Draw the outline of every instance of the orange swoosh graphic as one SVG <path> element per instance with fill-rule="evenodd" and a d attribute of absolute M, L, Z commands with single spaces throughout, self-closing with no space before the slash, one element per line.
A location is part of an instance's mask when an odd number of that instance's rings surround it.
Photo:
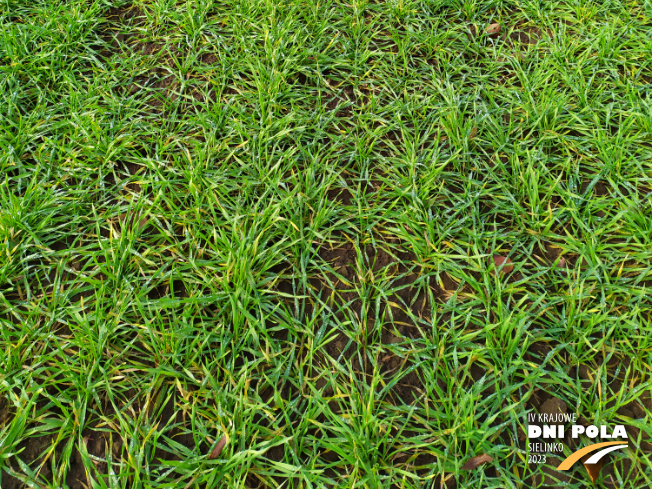
<path fill-rule="evenodd" d="M 617 441 L 613 442 L 606 442 L 590 445 L 579 450 L 572 454 L 563 461 L 555 470 L 566 470 L 570 469 L 573 465 L 585 455 L 598 449 L 604 447 L 616 445 L 622 445 L 626 443 L 623 441 Z"/>

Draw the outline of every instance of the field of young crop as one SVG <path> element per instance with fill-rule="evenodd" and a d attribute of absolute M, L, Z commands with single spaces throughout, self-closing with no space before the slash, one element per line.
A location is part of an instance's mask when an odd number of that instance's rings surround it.
<path fill-rule="evenodd" d="M 209 489 L 216 488 L 523 489 L 650 488 L 652 475 L 652 0 L 0 0 L 0 486 L 4 489 L 37 488 Z M 602 468 L 580 462 L 565 472 L 554 469 L 576 449 L 610 439 L 569 436 L 554 440 L 528 438 L 528 415 L 575 416 L 579 426 L 625 426 L 628 446 L 604 457 Z M 557 444 L 534 454 L 532 442 Z"/>

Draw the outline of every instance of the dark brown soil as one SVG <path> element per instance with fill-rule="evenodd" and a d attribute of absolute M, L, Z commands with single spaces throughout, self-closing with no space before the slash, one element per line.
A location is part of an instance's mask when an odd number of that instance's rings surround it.
<path fill-rule="evenodd" d="M 187 415 L 181 410 L 175 410 L 180 401 L 180 395 L 175 388 L 170 398 L 163 406 L 162 410 L 153 412 L 153 418 L 160 421 L 159 428 L 168 437 L 177 443 L 191 449 L 195 448 L 195 441 L 191 433 L 189 415 Z M 162 444 L 157 447 L 154 456 L 155 463 L 161 461 L 182 460 L 182 455 L 173 447 L 168 447 L 164 448 L 166 444 Z M 202 440 L 199 448 L 202 453 L 207 453 L 210 448 L 205 440 Z M 160 411 L 160 415 L 156 414 Z M 167 424 L 168 428 L 164 428 Z"/>
<path fill-rule="evenodd" d="M 98 421 L 82 431 L 81 441 L 74 442 L 66 476 L 66 486 L 72 489 L 83 489 L 90 486 L 86 467 L 83 462 L 82 452 L 87 451 L 92 465 L 90 475 L 94 479 L 102 478 L 108 486 L 108 467 L 107 462 L 109 455 L 115 461 L 127 456 L 123 435 L 114 432 L 104 423 Z M 189 415 L 178 409 L 180 403 L 179 394 L 173 389 L 170 399 L 164 403 L 162 396 L 153 402 L 148 413 L 151 422 L 158 425 L 158 430 L 168 438 L 192 450 L 197 449 L 204 453 L 208 453 L 209 447 L 205 440 L 197 447 L 191 432 Z M 57 438 L 57 434 L 48 434 L 40 436 L 34 436 L 20 442 L 18 446 L 18 457 L 33 470 L 38 472 L 39 481 L 52 481 L 53 475 L 52 469 L 53 465 L 58 471 L 61 466 L 63 451 L 67 440 L 61 441 L 51 450 Z M 118 398 L 118 407 L 124 416 L 137 416 L 144 408 L 144 394 L 131 390 Z M 164 461 L 181 460 L 183 456 L 174 446 L 168 446 L 160 440 L 149 464 L 155 471 Z M 4 489 L 24 489 L 30 487 L 4 470 L 0 477 L 0 486 Z M 0 399 L 0 428 L 8 421 L 9 410 L 5 399 Z M 14 470 L 19 473 L 23 472 L 16 460 L 10 458 L 7 463 Z M 109 404 L 101 407 L 106 416 L 110 417 L 114 410 Z"/>
<path fill-rule="evenodd" d="M 48 461 L 45 457 L 45 453 L 51 447 L 55 437 L 52 434 L 47 436 L 33 437 L 20 442 L 18 448 L 20 452 L 20 458 L 33 469 L 42 464 L 40 475 L 47 480 L 52 474 L 51 467 Z M 5 471 L 1 474 L 0 485 L 3 489 L 22 489 L 28 487 L 19 480 Z M 10 460 L 6 462 L 13 470 L 21 472 L 19 466 L 14 461 Z"/>
<path fill-rule="evenodd" d="M 430 305 L 427 295 L 414 284 L 419 278 L 419 271 L 407 270 L 405 263 L 412 263 L 417 259 L 411 251 L 393 251 L 389 244 L 379 239 L 374 244 L 358 245 L 342 238 L 338 244 L 323 244 L 319 250 L 319 256 L 329 266 L 322 269 L 320 279 L 313 280 L 314 295 L 326 301 L 335 313 L 334 318 L 338 321 L 349 319 L 361 326 L 356 332 L 339 330 L 332 332 L 333 338 L 325 347 L 326 352 L 333 360 L 351 362 L 353 371 L 358 372 L 362 381 L 370 381 L 374 369 L 379 369 L 387 383 L 395 382 L 387 399 L 393 403 L 412 403 L 422 394 L 420 368 L 413 368 L 413 360 L 398 352 L 395 346 L 410 339 L 420 338 L 423 334 L 415 320 L 430 317 Z M 365 287 L 363 283 L 383 274 L 397 278 L 391 279 L 391 288 L 396 291 L 382 301 L 381 317 L 377 317 L 374 309 L 358 292 Z M 339 193 L 333 192 L 333 197 L 344 195 L 344 205 L 349 203 L 350 195 L 346 189 Z M 373 346 L 376 351 L 374 362 L 370 361 L 366 351 Z M 442 294 L 434 287 L 435 298 Z M 324 360 L 319 363 L 325 369 L 328 363 Z"/>

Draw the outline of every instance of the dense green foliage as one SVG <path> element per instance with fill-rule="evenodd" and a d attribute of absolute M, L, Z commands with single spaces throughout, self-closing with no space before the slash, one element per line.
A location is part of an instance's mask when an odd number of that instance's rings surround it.
<path fill-rule="evenodd" d="M 650 488 L 652 325 L 652 3 L 648 1 L 389 0 L 385 2 L 313 0 L 135 0 L 132 4 L 93 0 L 0 0 L 0 469 L 3 487 L 57 487 L 174 488 L 235 487 L 441 488 L 525 488 L 555 485 L 559 473 L 527 463 L 526 415 L 552 396 L 590 423 L 628 425 L 631 449 L 613 453 L 598 487 Z M 566 488 L 585 488 L 590 481 L 581 465 L 567 474 Z M 470 456 L 487 452 L 494 461 L 474 471 L 459 470 Z M 216 460 L 207 456 L 224 433 L 229 442 Z M 512 261 L 497 270 L 494 254 Z M 486 33 L 490 24 L 500 24 L 500 33 Z"/>

